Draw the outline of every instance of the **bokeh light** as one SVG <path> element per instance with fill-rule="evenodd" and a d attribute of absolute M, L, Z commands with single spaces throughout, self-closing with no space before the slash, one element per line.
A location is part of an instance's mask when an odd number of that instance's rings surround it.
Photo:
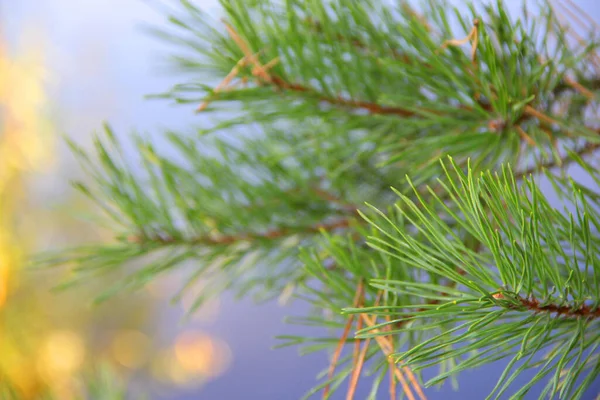
<path fill-rule="evenodd" d="M 232 359 L 232 354 L 228 345 L 222 340 L 200 331 L 185 331 L 177 336 L 172 348 L 163 350 L 160 355 L 153 364 L 152 370 L 156 378 L 162 381 L 177 385 L 188 386 L 198 386 L 210 380 L 221 376 L 230 366 Z"/>
<path fill-rule="evenodd" d="M 184 332 L 177 337 L 175 344 L 175 352 L 177 359 L 186 370 L 190 371 L 202 376 L 212 378 L 219 376 L 227 369 L 231 360 L 231 353 L 229 348 L 225 342 L 201 332 Z"/>
<path fill-rule="evenodd" d="M 117 332 L 114 336 L 110 346 L 112 358 L 126 368 L 135 369 L 139 368 L 147 362 L 148 360 L 152 345 L 152 341 L 147 335 L 140 331 L 136 330 L 123 330 Z"/>
<path fill-rule="evenodd" d="M 51 288 L 70 277 L 65 268 L 24 273 L 29 256 L 41 250 L 69 247 L 82 243 L 114 240 L 113 231 L 89 217 L 97 214 L 93 204 L 67 185 L 70 180 L 85 178 L 58 133 L 64 133 L 84 147 L 91 143 L 90 138 L 104 120 L 137 123 L 129 113 L 135 103 L 130 99 L 118 104 L 133 88 L 123 88 L 119 54 L 120 42 L 132 32 L 138 40 L 143 34 L 136 31 L 131 15 L 140 13 L 120 14 L 117 34 L 107 38 L 105 21 L 115 22 L 114 8 L 96 0 L 80 10 L 73 10 L 66 2 L 13 2 L 14 6 L 2 7 L 1 17 L 17 28 L 0 37 L 0 399 L 7 387 L 15 391 L 19 400 L 37 400 L 49 396 L 63 400 L 86 398 L 87 383 L 98 365 L 107 365 L 118 379 L 130 383 L 131 398 L 137 398 L 138 389 L 152 397 L 163 387 L 150 387 L 151 379 L 158 378 L 171 391 L 177 390 L 171 385 L 197 387 L 223 374 L 231 363 L 231 351 L 226 343 L 206 333 L 190 331 L 178 336 L 182 330 L 163 320 L 181 319 L 182 310 L 193 309 L 200 288 L 190 288 L 175 307 L 168 302 L 181 287 L 181 277 L 174 274 L 152 282 L 145 291 L 111 299 L 107 303 L 90 307 L 93 299 L 127 272 L 96 280 L 65 291 L 52 292 Z M 214 323 L 220 311 L 219 299 L 213 299 L 199 307 L 183 325 Z M 141 4 L 131 6 L 150 15 L 151 9 Z M 59 12 L 60 4 L 74 13 Z M 51 14 L 39 11 L 51 6 Z M 37 34 L 28 34 L 33 26 Z M 78 35 L 65 35 L 74 30 Z M 104 9 L 101 15 L 94 9 Z"/>
<path fill-rule="evenodd" d="M 61 380 L 70 376 L 79 369 L 83 362 L 85 357 L 85 347 L 84 342 L 80 335 L 74 332 L 73 331 L 54 331 L 49 334 L 44 341 L 40 350 L 40 354 L 37 367 L 41 374 L 51 381 Z"/>

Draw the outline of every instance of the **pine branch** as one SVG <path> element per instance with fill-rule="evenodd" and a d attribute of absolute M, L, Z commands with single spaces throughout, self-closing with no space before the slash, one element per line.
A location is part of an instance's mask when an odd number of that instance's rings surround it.
<path fill-rule="evenodd" d="M 554 96 L 559 96 L 567 90 L 572 89 L 585 96 L 588 100 L 592 100 L 595 96 L 593 91 L 600 89 L 600 78 L 595 78 L 587 79 L 585 85 L 572 78 L 565 76 L 556 86 L 553 91 Z M 344 43 L 349 43 L 356 48 L 364 51 L 368 54 L 373 54 L 373 51 L 357 37 L 346 37 L 338 33 L 335 37 L 337 41 Z M 402 53 L 395 49 L 391 49 L 390 53 L 393 58 L 404 63 L 412 65 L 417 64 L 418 60 L 412 58 L 406 54 Z M 307 21 L 313 30 L 318 33 L 323 33 L 323 29 L 319 21 L 314 21 L 309 17 Z M 536 111 L 530 109 L 523 115 L 523 119 L 517 121 L 522 122 L 528 118 L 533 117 Z M 433 68 L 429 63 L 419 63 L 420 68 L 430 69 Z M 487 103 L 479 103 L 485 110 L 491 110 L 491 106 Z M 540 64 L 546 63 L 544 59 L 540 58 Z"/>
<path fill-rule="evenodd" d="M 390 396 L 395 397 L 397 381 L 408 398 L 423 397 L 420 370 L 439 365 L 439 374 L 424 385 L 438 384 L 462 371 L 507 357 L 512 357 L 489 398 L 502 398 L 520 372 L 535 368 L 535 377 L 514 392 L 518 398 L 546 378 L 543 395 L 577 399 L 600 373 L 596 365 L 600 306 L 600 278 L 596 254 L 600 251 L 600 194 L 554 169 L 576 163 L 599 185 L 600 175 L 586 158 L 600 147 L 589 113 L 595 105 L 597 72 L 590 69 L 597 44 L 593 41 L 577 49 L 568 43 L 573 34 L 557 21 L 550 7 L 541 9 L 534 22 L 525 9 L 522 21 L 511 20 L 502 5 L 454 10 L 431 0 L 421 15 L 410 9 L 371 1 L 254 2 L 223 0 L 227 24 L 211 26 L 206 15 L 184 0 L 185 17 L 170 16 L 176 33 L 162 35 L 187 53 L 175 59 L 182 71 L 193 73 L 191 82 L 178 85 L 162 97 L 199 105 L 206 114 L 232 106 L 233 113 L 198 131 L 213 138 L 168 133 L 175 156 L 142 140 L 137 147 L 141 165 L 131 166 L 131 155 L 124 155 L 110 131 L 108 143 L 96 142 L 97 161 L 85 160 L 96 185 L 79 185 L 82 191 L 104 209 L 122 235 L 119 244 L 81 248 L 52 259 L 49 264 L 71 264 L 79 282 L 97 273 L 126 272 L 103 296 L 140 287 L 161 274 L 188 264 L 192 270 L 179 296 L 201 279 L 211 281 L 197 300 L 232 289 L 241 294 L 294 295 L 311 303 L 315 312 L 291 322 L 334 329 L 327 337 L 286 336 L 283 345 L 301 345 L 304 352 L 330 350 L 334 354 L 322 384 L 311 392 L 330 396 L 346 379 L 350 399 L 365 374 L 374 373 L 373 399 L 384 377 L 390 375 Z M 553 207 L 529 176 L 543 171 L 572 213 Z M 207 72 L 224 80 L 210 88 L 197 75 Z M 341 353 L 345 344 L 352 344 L 347 355 Z M 454 162 L 440 164 L 449 155 Z"/>
<path fill-rule="evenodd" d="M 394 115 L 402 117 L 413 117 L 419 114 L 416 112 L 397 107 L 391 107 L 359 100 L 347 99 L 341 97 L 333 98 L 327 97 L 320 94 L 315 90 L 309 87 L 294 83 L 289 83 L 277 76 L 271 76 L 270 79 L 277 88 L 282 90 L 286 90 L 294 92 L 305 93 L 322 101 L 329 104 L 356 109 L 361 109 L 366 110 L 375 115 Z M 420 112 L 435 113 L 433 110 L 419 110 Z"/>
<path fill-rule="evenodd" d="M 371 281 L 375 289 L 417 295 L 430 300 L 423 304 L 345 309 L 347 313 L 361 312 L 401 316 L 387 324 L 393 324 L 395 333 L 422 331 L 422 324 L 439 319 L 452 320 L 456 328 L 440 334 L 399 354 L 398 359 L 418 369 L 418 365 L 427 364 L 448 341 L 459 341 L 475 336 L 480 340 L 477 348 L 494 347 L 494 328 L 486 328 L 491 321 L 502 319 L 502 324 L 509 329 L 533 330 L 541 320 L 547 321 L 539 326 L 540 333 L 554 329 L 566 333 L 574 324 L 579 324 L 581 335 L 590 337 L 590 346 L 599 339 L 593 339 L 600 310 L 598 295 L 600 276 L 587 265 L 600 243 L 590 238 L 593 232 L 585 217 L 578 211 L 577 222 L 552 208 L 533 182 L 525 180 L 526 191 L 516 186 L 515 177 L 505 170 L 501 177 L 487 173 L 475 178 L 470 170 L 466 175 L 452 163 L 444 186 L 461 211 L 451 217 L 482 244 L 483 252 L 471 250 L 453 233 L 456 229 L 436 215 L 431 205 L 420 200 L 420 208 L 401 193 L 402 206 L 397 207 L 398 216 L 391 218 L 376 210 L 377 220 L 370 216 L 363 216 L 381 234 L 369 237 L 369 243 L 375 250 L 392 257 L 407 266 L 419 269 L 450 280 L 453 285 L 379 279 Z M 582 196 L 573 196 L 577 201 L 577 210 L 586 210 L 595 227 L 598 222 L 598 213 L 593 213 Z M 562 276 L 556 275 L 558 260 L 562 260 L 560 266 L 578 284 L 568 285 Z M 357 337 L 366 338 L 379 334 L 371 329 L 362 329 Z M 555 336 L 558 345 L 565 347 L 571 336 Z M 478 362 L 473 356 L 456 369 L 457 371 Z M 526 352 L 532 358 L 541 346 L 551 346 L 552 340 Z M 574 348 L 570 347 L 556 356 L 569 357 Z M 523 331 L 517 330 L 511 333 L 518 342 Z M 518 317 L 514 313 L 524 311 L 531 315 Z M 458 263 L 463 273 L 451 268 Z M 459 357 L 463 350 L 452 350 Z M 436 196 L 438 204 L 443 205 L 441 197 Z M 444 374 L 432 381 L 438 381 L 448 375 Z M 536 215 L 545 213 L 544 220 Z M 494 287 L 510 288 L 497 291 Z M 512 354 L 506 348 L 504 356 Z M 500 339 L 505 343 L 507 333 Z M 458 333 L 464 328 L 468 333 Z M 495 357 L 480 362 L 493 361 Z"/>
<path fill-rule="evenodd" d="M 412 117 L 417 113 L 402 108 L 394 107 L 389 107 L 364 101 L 347 99 L 341 97 L 333 98 L 325 96 L 319 93 L 314 89 L 300 84 L 288 82 L 281 77 L 268 72 L 266 67 L 260 64 L 258 57 L 254 55 L 248 44 L 240 36 L 230 24 L 224 22 L 230 35 L 245 55 L 244 60 L 250 60 L 253 65 L 252 75 L 261 80 L 261 85 L 270 84 L 281 90 L 307 94 L 329 104 L 356 109 L 363 109 L 377 115 L 395 115 L 405 117 Z M 228 75 L 223 82 L 227 83 L 231 81 L 231 75 Z M 216 89 L 221 89 L 223 84 L 220 84 Z M 204 103 L 199 109 L 205 109 Z M 432 111 L 422 110 L 428 112 Z"/>
<path fill-rule="evenodd" d="M 412 117 L 419 116 L 423 114 L 436 115 L 443 115 L 436 110 L 418 108 L 414 111 L 398 107 L 392 107 L 370 102 L 345 98 L 339 96 L 335 98 L 325 96 L 314 89 L 297 83 L 288 82 L 281 77 L 268 72 L 271 62 L 267 65 L 261 65 L 257 55 L 253 54 L 249 46 L 228 22 L 224 22 L 230 35 L 245 55 L 243 59 L 239 61 L 233 71 L 238 74 L 237 65 L 248 59 L 253 65 L 252 73 L 254 77 L 260 80 L 260 85 L 272 85 L 280 90 L 307 94 L 311 97 L 315 97 L 320 101 L 333 105 L 354 109 L 361 109 L 366 110 L 375 115 L 394 115 L 402 117 Z M 218 87 L 214 90 L 221 90 L 232 81 L 232 75 L 230 73 Z M 464 111 L 474 111 L 471 107 L 462 105 L 457 108 Z M 479 104 L 484 110 L 491 111 L 490 105 L 480 102 Z M 361 48 L 365 48 L 356 40 L 351 40 L 351 42 Z M 207 100 L 199 108 L 200 111 L 206 108 Z"/>
<path fill-rule="evenodd" d="M 199 245 L 216 246 L 229 245 L 240 242 L 251 242 L 263 240 L 271 240 L 280 239 L 295 234 L 315 234 L 322 231 L 331 232 L 351 226 L 353 219 L 348 218 L 330 222 L 325 222 L 305 227 L 282 227 L 261 233 L 241 233 L 233 235 L 224 235 L 214 234 L 210 236 L 204 236 L 188 238 L 179 238 L 166 235 L 146 236 L 129 236 L 128 242 L 141 244 L 150 243 L 165 245 Z"/>
<path fill-rule="evenodd" d="M 590 319 L 600 318 L 600 307 L 596 306 L 592 307 L 585 304 L 578 306 L 551 304 L 547 304 L 535 298 L 525 298 L 518 296 L 517 299 L 523 307 L 535 313 L 544 313 L 557 314 L 557 316 L 563 316 L 567 318 L 578 318 L 582 317 Z"/>

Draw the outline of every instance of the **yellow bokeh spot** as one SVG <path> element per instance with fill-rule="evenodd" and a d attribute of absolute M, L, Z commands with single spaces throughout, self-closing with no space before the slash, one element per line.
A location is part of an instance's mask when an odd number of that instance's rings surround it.
<path fill-rule="evenodd" d="M 82 338 L 76 333 L 69 331 L 53 331 L 45 340 L 40 350 L 40 356 L 38 360 L 38 371 L 49 381 L 54 381 L 64 379 L 70 377 L 82 365 L 85 355 L 85 347 Z"/>
<path fill-rule="evenodd" d="M 178 361 L 173 351 L 165 350 L 161 354 L 154 359 L 151 367 L 151 371 L 155 378 L 161 381 L 178 385 L 192 385 L 197 386 L 204 382 L 196 378 L 198 377 L 190 371 L 186 370 Z"/>
<path fill-rule="evenodd" d="M 117 362 L 125 367 L 133 369 L 138 368 L 145 364 L 148 361 L 149 353 L 151 346 L 151 341 L 148 336 L 141 332 L 136 330 L 124 330 L 117 333 L 112 340 L 110 348 L 112 356 Z"/>
<path fill-rule="evenodd" d="M 185 369 L 198 375 L 206 377 L 216 377 L 222 374 L 229 366 L 231 359 L 231 352 L 226 343 L 221 340 L 199 332 L 185 332 L 177 337 L 175 344 L 175 354 L 178 361 Z"/>
<path fill-rule="evenodd" d="M 32 50 L 27 54 L 16 57 L 8 52 L 0 37 L 0 308 L 6 302 L 10 290 L 15 287 L 14 274 L 21 262 L 20 255 L 23 240 L 16 235 L 17 216 L 21 213 L 23 191 L 28 172 L 46 169 L 53 158 L 52 150 L 53 138 L 49 123 L 42 118 L 45 104 L 44 84 L 46 77 L 41 48 Z"/>

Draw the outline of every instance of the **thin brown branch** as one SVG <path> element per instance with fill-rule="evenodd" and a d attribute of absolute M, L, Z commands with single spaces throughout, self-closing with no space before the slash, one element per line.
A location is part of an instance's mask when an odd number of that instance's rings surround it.
<path fill-rule="evenodd" d="M 478 35 L 479 30 L 478 30 L 480 22 L 477 18 L 473 22 L 473 27 L 466 37 L 462 39 L 454 39 L 446 40 L 442 45 L 438 51 L 440 51 L 450 46 L 460 46 L 466 43 L 471 42 L 471 53 L 470 55 L 472 63 L 475 64 L 476 60 L 476 52 L 478 44 Z"/>
<path fill-rule="evenodd" d="M 376 114 L 386 115 L 390 114 L 408 117 L 415 115 L 414 112 L 400 108 L 383 106 L 378 104 L 369 102 L 345 99 L 340 96 L 336 98 L 332 98 L 319 95 L 311 88 L 301 85 L 287 82 L 282 78 L 278 76 L 269 74 L 266 68 L 260 64 L 258 57 L 253 54 L 249 46 L 243 38 L 227 22 L 223 21 L 228 32 L 238 46 L 243 52 L 245 56 L 254 66 L 252 74 L 267 83 L 275 85 L 278 88 L 298 92 L 311 93 L 319 98 L 319 100 L 335 105 L 364 109 Z"/>
<path fill-rule="evenodd" d="M 395 115 L 403 117 L 412 117 L 417 115 L 417 113 L 413 111 L 398 107 L 390 107 L 371 102 L 348 99 L 339 96 L 335 98 L 323 96 L 313 89 L 309 87 L 294 83 L 287 82 L 282 78 L 278 76 L 272 76 L 271 80 L 274 85 L 280 89 L 309 94 L 328 104 L 357 109 L 365 109 L 373 114 L 384 115 Z M 425 112 L 436 113 L 434 110 L 421 110 Z"/>
<path fill-rule="evenodd" d="M 346 400 L 352 400 L 354 396 L 362 368 L 364 364 L 366 353 L 368 350 L 370 343 L 370 338 L 363 341 L 356 339 L 353 355 L 353 368 L 348 390 Z M 376 307 L 379 303 L 383 294 L 383 291 L 379 291 L 374 303 Z M 363 320 L 359 318 L 357 325 L 357 330 L 361 330 Z M 363 347 L 359 354 L 358 349 L 361 342 L 365 342 L 364 343 Z M 364 306 L 364 297 L 359 301 L 360 307 Z"/>
<path fill-rule="evenodd" d="M 400 383 L 404 392 L 409 400 L 416 400 L 405 377 L 394 363 L 394 374 Z M 390 342 L 389 338 L 386 336 L 375 335 L 374 338 L 387 358 L 391 356 L 393 347 Z M 409 367 L 404 366 L 402 369 L 414 387 L 421 400 L 427 400 L 416 378 Z M 370 318 L 365 314 L 360 314 L 367 326 L 371 327 L 375 325 L 375 321 Z M 376 328 L 371 331 L 376 334 L 381 332 Z"/>
<path fill-rule="evenodd" d="M 394 373 L 395 365 L 394 360 L 390 357 L 388 357 L 389 371 L 390 376 L 389 377 L 390 383 L 389 381 L 389 386 L 390 400 L 397 399 L 396 386 L 396 379 Z M 387 331 L 391 331 L 393 326 L 389 325 L 391 318 L 389 314 L 385 316 L 387 324 L 388 322 Z M 394 343 L 390 333 L 391 354 L 395 353 Z"/>
<path fill-rule="evenodd" d="M 358 356 L 358 361 L 357 359 L 356 364 L 353 369 L 349 385 L 349 388 L 346 396 L 346 400 L 350 400 L 354 399 L 355 392 L 358 384 L 358 380 L 364 364 L 365 358 L 370 344 L 370 340 L 369 338 L 364 341 L 363 347 Z M 360 344 L 360 340 L 356 342 Z"/>
<path fill-rule="evenodd" d="M 583 304 L 578 307 L 567 305 L 563 305 L 551 304 L 541 305 L 538 299 L 532 297 L 528 298 L 518 297 L 518 301 L 526 308 L 536 313 L 544 313 L 557 314 L 557 316 L 564 316 L 568 318 L 577 318 L 581 317 L 590 318 L 600 318 L 600 308 L 593 309 L 590 306 Z"/>
<path fill-rule="evenodd" d="M 242 37 L 235 31 L 233 27 L 224 21 L 227 30 L 232 38 L 245 55 L 223 81 L 215 90 L 225 88 L 239 72 L 239 68 L 249 62 L 253 64 L 252 74 L 266 83 L 273 85 L 279 89 L 293 92 L 304 93 L 316 98 L 320 101 L 333 105 L 356 109 L 362 109 L 377 115 L 394 115 L 402 117 L 414 117 L 426 113 L 436 115 L 444 115 L 437 110 L 423 109 L 415 111 L 400 107 L 385 106 L 372 102 L 345 98 L 341 96 L 335 97 L 324 96 L 314 89 L 297 83 L 288 82 L 282 77 L 269 73 L 268 70 L 278 62 L 278 57 L 263 66 L 258 58 L 258 53 L 253 53 L 250 47 Z M 472 42 L 471 57 L 473 63 L 475 63 L 475 55 L 478 43 L 478 34 L 479 20 L 475 20 L 471 31 L 463 40 L 449 40 L 443 43 L 440 50 L 448 46 L 457 46 L 470 41 Z M 558 123 L 557 121 L 527 104 L 524 108 L 523 118 L 519 119 L 518 124 L 529 118 L 533 117 L 550 124 Z M 566 84 L 581 89 L 586 89 L 570 79 Z M 357 38 L 350 41 L 355 45 L 362 48 L 364 46 Z M 490 105 L 479 102 L 479 105 L 488 111 L 492 110 Z M 458 109 L 469 111 L 473 109 L 468 106 L 459 106 Z M 198 110 L 205 108 L 208 103 L 205 101 Z"/>
<path fill-rule="evenodd" d="M 578 82 L 574 79 L 567 76 L 565 76 L 560 84 L 555 87 L 554 92 L 557 96 L 559 94 L 563 87 L 569 87 L 580 93 L 590 101 L 595 97 L 594 93 Z M 537 56 L 541 64 L 544 64 L 546 61 L 542 56 Z M 556 12 L 551 5 L 552 12 L 556 15 Z M 551 36 L 556 36 L 554 32 L 550 32 Z"/>
<path fill-rule="evenodd" d="M 192 238 L 180 238 L 159 234 L 155 236 L 133 236 L 129 238 L 129 242 L 138 243 L 146 243 L 150 242 L 159 243 L 165 245 L 175 244 L 196 245 L 230 245 L 235 243 L 244 241 L 273 240 L 282 238 L 289 235 L 298 234 L 314 234 L 323 231 L 333 231 L 349 227 L 354 219 L 350 218 L 345 218 L 329 222 L 324 222 L 302 227 L 282 227 L 261 233 L 243 233 L 228 235 L 213 234 Z"/>
<path fill-rule="evenodd" d="M 328 372 L 328 381 L 331 381 L 338 361 L 347 338 L 354 319 L 354 315 L 350 315 L 348 318 L 345 326 L 339 341 L 332 357 Z M 360 280 L 353 301 L 353 307 L 357 307 L 361 299 L 364 295 L 364 287 L 363 282 L 364 281 Z M 323 394 L 324 400 L 328 396 L 330 389 L 330 382 L 328 382 L 324 389 Z"/>
<path fill-rule="evenodd" d="M 361 340 L 355 340 L 354 345 L 352 361 L 353 359 L 353 368 L 356 368 L 358 364 L 357 365 L 359 358 L 359 353 Z M 362 329 L 363 325 L 363 321 L 359 318 L 357 321 L 356 327 L 356 331 L 358 331 Z M 365 305 L 361 302 L 359 306 L 361 308 Z"/>
<path fill-rule="evenodd" d="M 581 84 L 573 79 L 568 77 L 563 78 L 563 79 L 566 85 L 570 86 L 571 87 L 587 98 L 588 100 L 592 100 L 595 96 L 593 92 L 586 88 Z"/>
<path fill-rule="evenodd" d="M 242 50 L 249 62 L 250 62 L 254 65 L 253 74 L 259 76 L 264 80 L 268 82 L 270 79 L 270 75 L 266 70 L 264 66 L 262 66 L 257 56 L 253 54 L 252 50 L 245 40 L 241 38 L 231 25 L 230 25 L 224 20 L 222 20 L 228 32 L 238 47 Z"/>
<path fill-rule="evenodd" d="M 389 336 L 376 335 L 375 338 L 382 351 L 391 362 L 390 366 L 394 375 L 401 384 L 404 392 L 409 400 L 414 399 L 412 392 L 404 376 L 398 368 L 391 358 L 391 356 L 394 352 L 393 339 Z M 417 380 L 412 371 L 409 367 L 405 366 L 402 369 L 421 400 L 427 400 Z M 372 318 L 365 314 L 361 314 L 361 317 L 367 326 L 372 327 L 376 324 L 376 317 Z M 380 290 L 375 305 L 377 305 L 384 292 Z M 372 330 L 376 334 L 380 332 L 378 328 Z"/>
<path fill-rule="evenodd" d="M 232 82 L 236 77 L 239 73 L 241 68 L 245 66 L 247 62 L 247 57 L 244 57 L 236 63 L 236 64 L 228 74 L 213 90 L 214 94 L 229 87 Z M 202 103 L 196 110 L 198 112 L 205 110 L 209 103 L 208 99 Z"/>
<path fill-rule="evenodd" d="M 527 142 L 531 147 L 537 147 L 537 145 L 535 141 L 518 125 L 515 125 L 515 128 L 523 140 Z"/>
<path fill-rule="evenodd" d="M 324 96 L 314 89 L 300 84 L 287 82 L 282 78 L 272 74 L 271 81 L 277 88 L 294 92 L 305 93 L 316 98 L 320 101 L 333 105 L 355 109 L 362 109 L 368 111 L 372 114 L 379 115 L 394 115 L 402 117 L 419 117 L 423 114 L 429 114 L 443 116 L 448 114 L 436 110 L 425 108 L 419 108 L 414 111 L 399 107 L 386 106 L 372 102 L 350 99 L 339 96 L 335 98 Z M 474 111 L 473 107 L 462 105 L 456 106 L 456 111 Z M 478 105 L 487 111 L 492 111 L 491 105 L 478 101 Z"/>
<path fill-rule="evenodd" d="M 539 111 L 528 105 L 526 105 L 523 109 L 525 115 L 539 119 L 541 121 L 545 122 L 549 124 L 559 124 L 559 122 L 540 111 Z"/>

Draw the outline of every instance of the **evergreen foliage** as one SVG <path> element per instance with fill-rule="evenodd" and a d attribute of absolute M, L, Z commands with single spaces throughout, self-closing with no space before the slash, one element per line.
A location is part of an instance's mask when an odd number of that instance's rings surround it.
<path fill-rule="evenodd" d="M 282 337 L 282 345 L 300 345 L 303 352 L 328 351 L 333 359 L 313 393 L 326 397 L 341 389 L 351 398 L 365 371 L 373 375 L 371 398 L 391 397 L 426 398 L 428 387 L 455 378 L 459 372 L 504 358 L 508 363 L 489 398 L 520 398 L 533 393 L 540 398 L 580 399 L 599 377 L 600 333 L 600 175 L 593 157 L 600 144 L 597 101 L 600 75 L 594 26 L 569 2 L 533 5 L 526 0 L 519 18 L 510 17 L 503 2 L 453 7 L 440 0 L 425 0 L 419 10 L 404 2 L 325 0 L 223 0 L 224 21 L 214 21 L 188 0 L 180 0 L 169 19 L 172 29 L 151 31 L 180 50 L 171 60 L 187 81 L 158 96 L 183 104 L 200 104 L 199 111 L 213 120 L 193 134 L 167 132 L 168 148 L 136 136 L 139 159 L 131 159 L 108 126 L 97 139 L 93 156 L 71 143 L 95 183 L 75 185 L 101 207 L 118 239 L 115 243 L 83 247 L 43 257 L 43 266 L 70 265 L 74 277 L 65 286 L 124 269 L 129 275 L 98 296 L 99 301 L 119 291 L 136 289 L 178 268 L 191 271 L 177 298 L 201 279 L 211 281 L 193 307 L 227 289 L 265 299 L 290 294 L 313 304 L 314 313 L 289 322 L 331 328 L 329 337 Z M 559 19 L 566 14 L 589 35 L 584 37 Z M 524 386 L 514 386 L 515 378 L 528 371 L 532 379 Z M 420 372 L 436 367 L 435 377 L 425 381 Z M 224 80 L 217 86 L 206 84 L 216 77 Z M 380 387 L 389 374 L 389 389 Z"/>

